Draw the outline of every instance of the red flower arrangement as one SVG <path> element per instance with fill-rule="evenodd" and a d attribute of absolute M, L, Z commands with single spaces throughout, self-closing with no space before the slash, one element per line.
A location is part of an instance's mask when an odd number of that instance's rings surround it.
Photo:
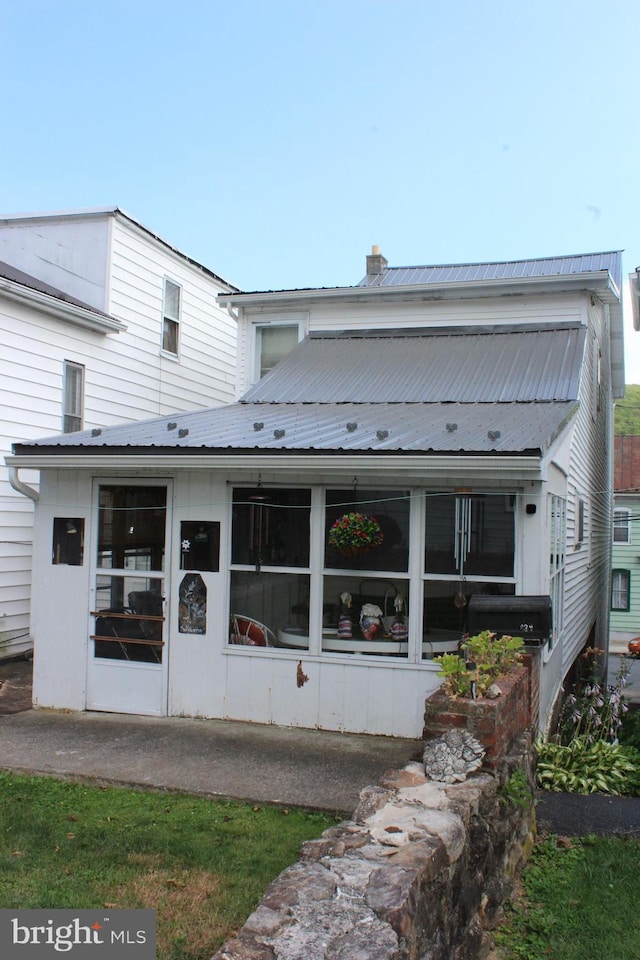
<path fill-rule="evenodd" d="M 379 523 L 375 517 L 358 512 L 351 512 L 345 514 L 336 520 L 330 528 L 328 538 L 328 544 L 347 556 L 355 556 L 379 546 L 383 541 L 383 533 Z"/>

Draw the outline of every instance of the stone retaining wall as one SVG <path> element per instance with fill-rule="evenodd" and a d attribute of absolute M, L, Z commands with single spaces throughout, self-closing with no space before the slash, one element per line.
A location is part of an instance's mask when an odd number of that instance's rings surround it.
<path fill-rule="evenodd" d="M 487 955 L 491 941 L 489 931 L 501 920 L 503 903 L 512 893 L 516 876 L 533 841 L 534 799 L 522 806 L 509 800 L 503 785 L 517 768 L 523 769 L 532 788 L 533 757 L 529 735 L 523 735 L 510 754 L 503 758 L 499 774 L 484 769 L 460 783 L 447 784 L 426 780 L 422 764 L 412 763 L 400 771 L 389 771 L 377 785 L 365 788 L 352 819 L 324 832 L 320 838 L 303 843 L 298 861 L 277 877 L 238 935 L 216 954 L 213 960 L 476 960 Z"/>

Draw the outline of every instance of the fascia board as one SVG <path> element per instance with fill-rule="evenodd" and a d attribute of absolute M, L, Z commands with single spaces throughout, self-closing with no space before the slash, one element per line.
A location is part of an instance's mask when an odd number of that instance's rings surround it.
<path fill-rule="evenodd" d="M 298 301 L 312 301 L 397 299 L 435 300 L 486 297 L 501 295 L 522 295 L 546 292 L 573 292 L 596 291 L 605 302 L 614 303 L 620 301 L 620 294 L 609 273 L 604 271 L 596 271 L 554 276 L 494 279 L 433 284 L 421 284 L 397 286 L 321 288 L 302 290 L 272 291 L 218 295 L 218 302 L 224 306 L 244 306 L 268 304 L 277 305 Z"/>
<path fill-rule="evenodd" d="M 5 278 L 0 278 L 0 292 L 10 299 L 39 309 L 57 318 L 100 333 L 119 333 L 127 330 L 127 325 L 118 320 L 95 313 L 89 309 L 85 308 L 63 301 L 43 292 L 27 287 Z"/>
<path fill-rule="evenodd" d="M 244 469 L 266 471 L 282 469 L 308 473 L 316 477 L 319 471 L 357 472 L 359 478 L 370 472 L 372 476 L 397 478 L 412 475 L 420 478 L 469 475 L 475 479 L 489 479 L 528 480 L 541 478 L 541 458 L 537 456 L 458 456 L 370 456 L 350 457 L 343 454 L 328 455 L 270 454 L 184 454 L 156 455 L 152 453 L 104 454 L 86 452 L 81 454 L 46 453 L 42 450 L 32 454 L 20 453 L 5 457 L 6 465 L 20 468 L 43 469 L 100 469 L 132 472 L 166 470 L 214 470 L 227 472 Z"/>

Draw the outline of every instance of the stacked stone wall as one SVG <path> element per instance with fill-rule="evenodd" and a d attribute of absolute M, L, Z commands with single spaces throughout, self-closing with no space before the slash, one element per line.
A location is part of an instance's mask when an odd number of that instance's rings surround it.
<path fill-rule="evenodd" d="M 501 919 L 504 901 L 513 893 L 516 877 L 533 841 L 534 808 L 532 790 L 529 803 L 514 802 L 505 786 L 516 769 L 524 770 L 529 786 L 533 786 L 533 755 L 529 736 L 525 733 L 502 758 L 499 773 L 482 769 L 463 782 L 449 784 L 426 780 L 423 764 L 409 763 L 403 770 L 387 772 L 378 785 L 365 788 L 352 819 L 325 831 L 320 838 L 304 843 L 298 860 L 271 884 L 260 904 L 237 936 L 216 954 L 214 960 L 475 960 L 485 957 L 491 945 L 491 931 Z"/>

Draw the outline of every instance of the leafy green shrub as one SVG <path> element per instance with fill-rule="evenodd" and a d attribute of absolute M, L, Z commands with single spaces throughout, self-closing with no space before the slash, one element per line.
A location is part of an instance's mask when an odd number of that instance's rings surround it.
<path fill-rule="evenodd" d="M 528 807 L 532 800 L 532 793 L 525 772 L 521 768 L 517 768 L 503 786 L 499 789 L 498 794 L 500 800 L 506 807 Z"/>
<path fill-rule="evenodd" d="M 640 710 L 629 710 L 623 718 L 618 734 L 619 742 L 626 746 L 630 746 L 640 750 Z"/>
<path fill-rule="evenodd" d="M 590 741 L 583 737 L 577 737 L 567 744 L 541 740 L 536 742 L 537 762 L 537 783 L 544 790 L 582 794 L 601 793 L 615 795 L 640 795 L 640 751 L 601 739 Z"/>
<path fill-rule="evenodd" d="M 522 638 L 505 635 L 499 637 L 495 632 L 485 630 L 476 635 L 467 637 L 461 645 L 462 649 L 465 653 L 466 659 L 454 654 L 449 653 L 433 658 L 441 666 L 438 675 L 444 679 L 443 686 L 447 694 L 454 697 L 473 697 L 482 696 L 494 680 L 508 673 L 511 668 L 522 660 L 521 652 L 524 642 Z"/>

